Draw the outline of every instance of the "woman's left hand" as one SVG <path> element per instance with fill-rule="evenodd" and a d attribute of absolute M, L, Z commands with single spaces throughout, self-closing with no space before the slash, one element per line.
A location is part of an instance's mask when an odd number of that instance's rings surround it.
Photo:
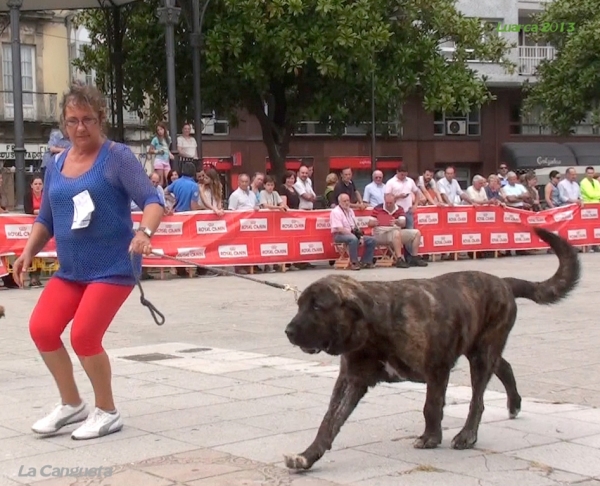
<path fill-rule="evenodd" d="M 151 254 L 152 250 L 150 239 L 147 235 L 139 231 L 138 231 L 133 238 L 130 245 L 129 251 L 136 254 L 142 254 L 147 255 Z"/>

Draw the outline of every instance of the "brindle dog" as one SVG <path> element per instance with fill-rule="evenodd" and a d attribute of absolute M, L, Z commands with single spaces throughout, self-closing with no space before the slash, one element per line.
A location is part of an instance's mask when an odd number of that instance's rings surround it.
<path fill-rule="evenodd" d="M 325 352 L 331 355 L 341 355 L 340 373 L 334 388 L 329 407 L 312 444 L 301 454 L 285 456 L 285 464 L 292 469 L 310 469 L 330 448 L 340 429 L 369 388 L 381 382 L 409 381 L 426 383 L 427 387 L 424 409 L 425 431 L 414 443 L 414 448 L 435 448 L 441 443 L 443 410 L 450 373 L 460 355 L 466 356 L 470 364 L 472 398 L 465 426 L 453 439 L 451 445 L 455 449 L 471 449 L 477 441 L 478 430 L 484 409 L 483 394 L 493 373 L 498 377 L 506 389 L 509 418 L 515 418 L 520 411 L 521 400 L 511 366 L 501 355 L 517 316 L 516 298 L 525 298 L 540 304 L 553 304 L 566 297 L 579 281 L 580 263 L 576 250 L 565 240 L 551 232 L 535 227 L 539 237 L 550 245 L 559 259 L 559 269 L 549 280 L 537 283 L 515 278 L 500 278 L 483 272 L 465 271 L 445 274 L 431 279 L 411 279 L 382 282 L 360 282 L 347 276 L 331 275 L 316 281 L 303 291 L 298 302 L 298 312 L 285 329 L 289 341 L 307 353 Z"/>

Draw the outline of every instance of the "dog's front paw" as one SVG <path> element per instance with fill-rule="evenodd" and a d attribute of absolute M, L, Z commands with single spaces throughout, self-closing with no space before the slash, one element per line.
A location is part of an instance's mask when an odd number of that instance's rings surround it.
<path fill-rule="evenodd" d="M 308 470 L 312 466 L 307 459 L 307 458 L 302 455 L 298 454 L 285 454 L 284 457 L 285 463 L 287 468 L 297 470 Z"/>
<path fill-rule="evenodd" d="M 453 439 L 450 446 L 454 449 L 461 450 L 470 449 L 474 446 L 477 441 L 477 434 L 472 431 L 462 429 Z"/>
<path fill-rule="evenodd" d="M 437 447 L 441 442 L 441 437 L 434 436 L 422 435 L 413 443 L 413 447 L 419 449 L 432 449 Z"/>

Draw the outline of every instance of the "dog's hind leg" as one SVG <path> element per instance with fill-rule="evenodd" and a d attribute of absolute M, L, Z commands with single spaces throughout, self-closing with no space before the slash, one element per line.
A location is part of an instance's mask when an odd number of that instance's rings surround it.
<path fill-rule="evenodd" d="M 442 441 L 442 431 L 443 409 L 445 405 L 445 397 L 449 379 L 450 370 L 440 370 L 438 369 L 433 377 L 427 379 L 427 387 L 426 398 L 423 412 L 426 425 L 424 433 L 413 443 L 414 447 L 420 449 L 429 449 L 436 448 Z"/>
<path fill-rule="evenodd" d="M 467 356 L 469 361 L 472 387 L 472 397 L 466 422 L 463 428 L 452 440 L 451 447 L 455 449 L 468 449 L 473 447 L 477 441 L 478 430 L 484 409 L 484 393 L 488 383 L 495 369 L 498 358 L 494 356 L 494 350 L 486 347 L 480 347 L 470 352 Z"/>
<path fill-rule="evenodd" d="M 505 359 L 501 357 L 496 365 L 495 374 L 504 386 L 507 394 L 507 406 L 509 413 L 509 418 L 513 419 L 517 417 L 521 409 L 521 397 L 518 392 L 516 382 L 511 365 Z"/>
<path fill-rule="evenodd" d="M 311 445 L 301 454 L 284 456 L 286 466 L 291 469 L 308 469 L 323 456 L 326 451 L 331 449 L 334 440 L 343 425 L 368 390 L 368 386 L 358 378 L 342 372 L 337 379 L 330 402 L 328 410 L 318 430 L 316 437 Z"/>

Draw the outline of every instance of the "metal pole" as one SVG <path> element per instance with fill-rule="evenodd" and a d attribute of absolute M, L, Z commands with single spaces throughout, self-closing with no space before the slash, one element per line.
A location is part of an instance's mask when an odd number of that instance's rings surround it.
<path fill-rule="evenodd" d="M 124 82 L 123 63 L 123 30 L 121 22 L 121 11 L 120 7 L 112 7 L 112 15 L 114 38 L 114 52 L 112 52 L 112 58 L 114 70 L 114 79 L 117 129 L 116 132 L 116 140 L 119 142 L 125 142 L 124 115 L 124 110 L 123 87 Z"/>
<path fill-rule="evenodd" d="M 371 167 L 372 171 L 376 171 L 376 157 L 375 153 L 376 149 L 376 114 L 375 91 L 375 74 L 373 69 L 372 73 L 371 84 Z"/>
<path fill-rule="evenodd" d="M 175 157 L 172 166 L 175 171 L 180 171 L 178 154 L 177 149 L 177 118 L 176 95 L 175 55 L 175 26 L 178 21 L 181 9 L 173 6 L 173 0 L 164 0 L 164 7 L 158 10 L 159 19 L 165 26 L 167 69 L 168 113 L 169 111 L 169 131 L 172 142 L 171 147 L 171 151 Z"/>
<path fill-rule="evenodd" d="M 202 121 L 201 75 L 201 55 L 203 39 L 202 36 L 202 31 L 206 10 L 211 0 L 204 0 L 200 11 L 200 0 L 193 0 L 192 4 L 193 26 L 191 37 L 191 44 L 193 52 L 193 76 L 194 84 L 193 88 L 194 104 L 194 122 L 195 134 L 198 150 L 198 156 L 201 163 L 203 158 L 202 135 L 203 126 Z"/>
<path fill-rule="evenodd" d="M 25 174 L 25 155 L 26 151 L 24 147 L 23 92 L 22 81 L 20 31 L 20 11 L 22 4 L 22 0 L 8 0 L 7 5 L 10 9 L 11 44 L 12 52 L 12 67 L 14 120 L 15 164 L 16 171 L 15 178 L 16 194 L 15 209 L 22 210 L 26 183 Z"/>

